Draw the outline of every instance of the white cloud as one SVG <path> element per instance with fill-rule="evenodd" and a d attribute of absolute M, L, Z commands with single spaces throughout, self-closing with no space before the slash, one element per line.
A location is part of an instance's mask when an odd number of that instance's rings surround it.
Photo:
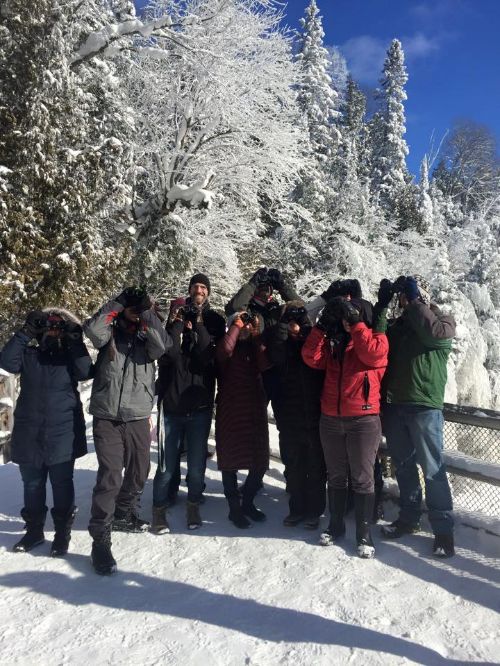
<path fill-rule="evenodd" d="M 362 35 L 350 39 L 340 47 L 347 60 L 350 72 L 355 80 L 362 84 L 373 86 L 380 77 L 387 50 L 390 45 L 391 39 L 386 40 L 368 35 Z M 436 37 L 428 37 L 420 31 L 413 35 L 401 38 L 407 64 L 419 59 L 425 57 L 440 49 L 440 40 Z"/>

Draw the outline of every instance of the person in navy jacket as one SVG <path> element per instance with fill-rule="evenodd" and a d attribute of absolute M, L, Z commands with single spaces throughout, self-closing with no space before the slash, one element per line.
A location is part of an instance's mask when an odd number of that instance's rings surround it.
<path fill-rule="evenodd" d="M 0 367 L 9 372 L 20 374 L 20 393 L 15 407 L 11 447 L 11 460 L 19 465 L 24 488 L 24 504 L 21 515 L 26 524 L 26 534 L 12 547 L 15 552 L 27 552 L 44 542 L 44 527 L 47 510 L 46 501 L 46 481 L 50 479 L 53 497 L 52 515 L 56 533 L 50 550 L 52 556 L 62 556 L 67 553 L 72 525 L 76 511 L 73 478 L 75 459 L 87 453 L 85 422 L 77 383 L 90 377 L 92 362 L 83 340 L 81 325 L 74 315 L 60 308 L 48 308 L 42 311 L 30 311 L 23 327 L 7 342 L 0 354 Z"/>

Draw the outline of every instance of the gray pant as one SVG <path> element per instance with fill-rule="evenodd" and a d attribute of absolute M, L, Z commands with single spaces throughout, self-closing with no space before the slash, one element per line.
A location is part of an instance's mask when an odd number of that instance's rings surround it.
<path fill-rule="evenodd" d="M 351 474 L 353 492 L 361 494 L 370 494 L 374 492 L 374 465 L 381 438 L 381 423 L 378 415 L 371 415 L 355 417 L 335 417 L 322 414 L 320 420 L 320 435 L 327 469 L 328 481 L 328 487 L 332 489 L 347 489 L 349 469 Z"/>
<path fill-rule="evenodd" d="M 150 464 L 150 428 L 148 419 L 126 422 L 106 420 L 94 417 L 93 426 L 94 443 L 99 465 L 96 483 L 93 492 L 89 531 L 92 537 L 102 534 L 111 523 L 116 509 L 126 512 L 135 509 L 149 474 Z"/>

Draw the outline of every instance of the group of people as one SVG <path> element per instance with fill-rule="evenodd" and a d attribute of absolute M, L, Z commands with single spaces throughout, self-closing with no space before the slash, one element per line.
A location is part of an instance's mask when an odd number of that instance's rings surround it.
<path fill-rule="evenodd" d="M 383 537 L 392 539 L 419 531 L 423 497 L 417 465 L 421 466 L 425 482 L 425 497 L 434 538 L 433 553 L 444 558 L 454 555 L 452 500 L 443 459 L 443 405 L 447 361 L 455 331 L 454 319 L 431 304 L 429 285 L 419 276 L 400 276 L 395 282 L 381 280 L 376 305 L 364 299 L 357 279 L 336 280 L 315 300 L 306 304 L 279 270 L 260 268 L 225 306 L 225 317 L 210 306 L 210 279 L 201 272 L 192 276 L 186 297 L 172 299 L 168 314 L 162 312 L 143 287 L 128 287 L 82 325 L 71 312 L 55 307 L 30 312 L 23 327 L 13 335 L 0 353 L 0 368 L 20 374 L 21 388 L 15 411 L 11 447 L 13 461 L 19 464 L 24 490 L 25 533 L 13 550 L 26 552 L 44 542 L 47 477 L 52 485 L 55 535 L 50 551 L 54 557 L 67 554 L 76 509 L 73 476 L 75 459 L 87 452 L 84 416 L 77 382 L 93 378 L 89 409 L 93 417 L 93 436 L 98 465 L 89 526 L 92 543 L 91 561 L 97 574 L 109 574 L 117 569 L 111 548 L 111 531 L 169 533 L 168 509 L 175 504 L 180 481 L 180 453 L 187 452 L 187 529 L 201 528 L 208 443 L 215 405 L 216 456 L 231 521 L 240 530 L 267 518 L 254 503 L 269 465 L 268 404 L 275 413 L 290 509 L 282 524 L 317 530 L 328 499 L 329 521 L 318 542 L 328 547 L 345 537 L 345 515 L 350 503 L 354 506 L 357 554 L 364 559 L 375 553 L 370 524 L 380 515 L 382 483 L 378 450 L 384 433 L 400 490 L 400 517 L 382 528 Z M 158 464 L 153 482 L 152 524 L 138 516 L 139 500 L 150 472 L 150 418 L 156 394 L 158 398 Z M 99 353 L 94 363 L 84 343 L 84 333 Z M 248 470 L 245 482 L 238 488 L 237 471 Z"/>

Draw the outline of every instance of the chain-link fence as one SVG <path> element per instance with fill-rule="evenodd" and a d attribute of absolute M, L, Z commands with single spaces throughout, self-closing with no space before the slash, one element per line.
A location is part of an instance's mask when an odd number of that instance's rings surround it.
<path fill-rule="evenodd" d="M 462 407 L 446 404 L 444 411 L 445 424 L 444 429 L 444 449 L 451 452 L 455 451 L 478 461 L 500 465 L 500 413 L 487 410 L 480 410 L 476 408 Z M 480 475 L 455 469 L 450 464 L 449 475 L 455 506 L 471 511 L 476 511 L 495 516 L 500 514 L 500 486 L 480 479 Z"/>

